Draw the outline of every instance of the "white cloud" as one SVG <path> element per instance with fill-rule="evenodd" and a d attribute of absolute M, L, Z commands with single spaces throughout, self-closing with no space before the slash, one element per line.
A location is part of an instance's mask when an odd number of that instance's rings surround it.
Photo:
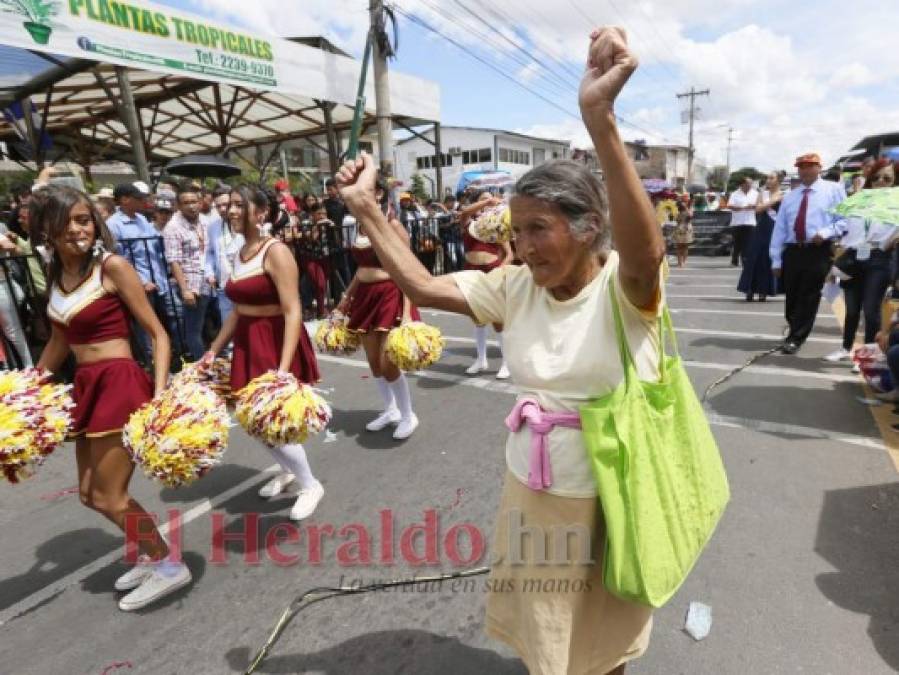
<path fill-rule="evenodd" d="M 576 90 L 586 53 L 589 27 L 600 22 L 624 25 L 642 65 L 619 99 L 616 112 L 642 129 L 621 126 L 627 138 L 647 137 L 650 142 L 686 142 L 687 133 L 679 118 L 682 103 L 674 95 L 692 87 L 711 90 L 711 96 L 697 101 L 705 112 L 696 129 L 697 153 L 711 163 L 724 162 L 728 126 L 733 126 L 732 166 L 788 167 L 795 155 L 812 149 L 821 152 L 826 162 L 834 159 L 864 135 L 899 128 L 899 115 L 886 93 L 882 102 L 866 87 L 880 83 L 887 85 L 899 79 L 899 50 L 870 48 L 889 43 L 889 27 L 899 22 L 899 4 L 881 4 L 875 12 L 847 10 L 844 0 L 799 3 L 786 14 L 777 0 L 605 0 L 570 0 L 557 8 L 535 0 L 461 0 L 461 5 L 432 0 L 398 0 L 399 7 L 420 17 L 553 100 L 575 110 Z M 276 0 L 255 0 L 248 12 L 246 0 L 193 0 L 199 10 L 283 36 L 322 34 L 353 54 L 361 54 L 368 23 L 368 0 L 306 0 L 300 4 Z M 521 125 L 523 132 L 572 139 L 578 146 L 590 142 L 582 125 L 559 114 L 558 123 L 544 113 L 530 125 Z M 403 19 L 400 35 L 401 64 L 404 33 L 424 31 Z M 483 126 L 503 126 L 500 112 L 483 120 Z M 522 91 L 521 106 L 535 100 Z M 541 61 L 536 65 L 519 47 Z"/>
<path fill-rule="evenodd" d="M 831 87 L 835 89 L 862 87 L 874 83 L 877 79 L 867 66 L 857 62 L 853 62 L 839 67 L 831 77 L 829 82 Z"/>

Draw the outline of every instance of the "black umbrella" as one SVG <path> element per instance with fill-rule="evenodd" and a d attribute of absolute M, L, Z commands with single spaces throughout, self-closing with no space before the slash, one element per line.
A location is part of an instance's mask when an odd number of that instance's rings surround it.
<path fill-rule="evenodd" d="M 165 168 L 165 173 L 192 178 L 217 178 L 221 179 L 241 175 L 241 169 L 228 159 L 213 155 L 189 155 L 169 161 Z"/>

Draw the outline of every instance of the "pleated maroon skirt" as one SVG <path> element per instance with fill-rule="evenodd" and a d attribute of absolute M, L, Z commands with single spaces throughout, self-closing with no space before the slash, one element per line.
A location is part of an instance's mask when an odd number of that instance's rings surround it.
<path fill-rule="evenodd" d="M 370 283 L 359 283 L 348 312 L 349 320 L 347 326 L 348 330 L 360 333 L 367 333 L 373 331 L 387 331 L 401 324 L 403 312 L 403 295 L 398 286 L 391 280 Z M 420 315 L 416 307 L 412 306 L 410 312 L 411 320 L 420 321 Z"/>
<path fill-rule="evenodd" d="M 133 412 L 152 399 L 153 385 L 150 377 L 133 358 L 113 358 L 77 366 L 74 377 L 73 398 L 75 403 L 71 436 L 97 437 L 120 433 Z"/>
<path fill-rule="evenodd" d="M 233 352 L 231 370 L 231 388 L 235 393 L 253 379 L 269 371 L 278 369 L 284 337 L 285 319 L 283 315 L 260 317 L 239 315 L 233 339 Z M 308 384 L 313 384 L 321 380 L 313 346 L 304 326 L 300 325 L 300 340 L 289 369 L 299 381 Z"/>

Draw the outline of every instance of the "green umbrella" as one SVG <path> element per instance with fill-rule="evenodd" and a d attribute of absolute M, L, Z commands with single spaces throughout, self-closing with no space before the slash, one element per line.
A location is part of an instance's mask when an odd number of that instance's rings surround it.
<path fill-rule="evenodd" d="M 865 220 L 874 221 L 899 226 L 899 187 L 892 188 L 870 189 L 861 190 L 845 200 L 833 209 L 834 213 L 846 217 L 857 217 Z"/>

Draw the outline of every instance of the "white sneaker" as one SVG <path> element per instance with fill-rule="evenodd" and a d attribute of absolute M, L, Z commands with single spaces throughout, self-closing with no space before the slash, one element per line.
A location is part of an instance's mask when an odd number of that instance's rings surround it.
<path fill-rule="evenodd" d="M 138 557 L 137 562 L 134 567 L 117 579 L 114 584 L 115 590 L 120 592 L 132 590 L 140 586 L 142 582 L 152 574 L 154 567 L 152 559 L 147 554 L 143 554 Z"/>
<path fill-rule="evenodd" d="M 309 488 L 299 490 L 299 495 L 294 505 L 291 510 L 290 519 L 295 521 L 302 520 L 310 516 L 315 510 L 324 495 L 324 488 L 317 480 L 314 485 Z"/>
<path fill-rule="evenodd" d="M 852 374 L 857 374 L 861 373 L 861 371 L 860 364 L 856 363 L 854 363 L 851 369 Z"/>
<path fill-rule="evenodd" d="M 850 352 L 845 349 L 841 348 L 824 357 L 826 361 L 831 362 L 837 362 L 850 359 Z"/>
<path fill-rule="evenodd" d="M 395 425 L 399 423 L 401 419 L 401 412 L 395 407 L 391 407 L 366 425 L 366 429 L 369 431 L 379 431 L 390 425 Z"/>
<path fill-rule="evenodd" d="M 487 370 L 489 366 L 486 361 L 475 361 L 470 367 L 465 370 L 466 374 L 473 375 L 480 373 L 482 371 Z"/>
<path fill-rule="evenodd" d="M 411 436 L 419 424 L 417 416 L 413 413 L 408 419 L 401 420 L 396 429 L 392 437 L 397 440 L 404 440 Z"/>
<path fill-rule="evenodd" d="M 182 562 L 175 576 L 165 576 L 158 567 L 154 567 L 152 574 L 148 577 L 134 590 L 119 601 L 119 608 L 123 611 L 133 611 L 138 610 L 168 595 L 189 584 L 192 579 L 190 571 Z"/>
<path fill-rule="evenodd" d="M 260 497 L 267 499 L 280 495 L 289 485 L 295 481 L 295 477 L 292 473 L 282 472 L 274 477 L 261 488 L 258 493 Z"/>
<path fill-rule="evenodd" d="M 510 373 L 508 368 L 505 362 L 503 362 L 500 368 L 495 377 L 500 380 L 510 379 Z"/>

